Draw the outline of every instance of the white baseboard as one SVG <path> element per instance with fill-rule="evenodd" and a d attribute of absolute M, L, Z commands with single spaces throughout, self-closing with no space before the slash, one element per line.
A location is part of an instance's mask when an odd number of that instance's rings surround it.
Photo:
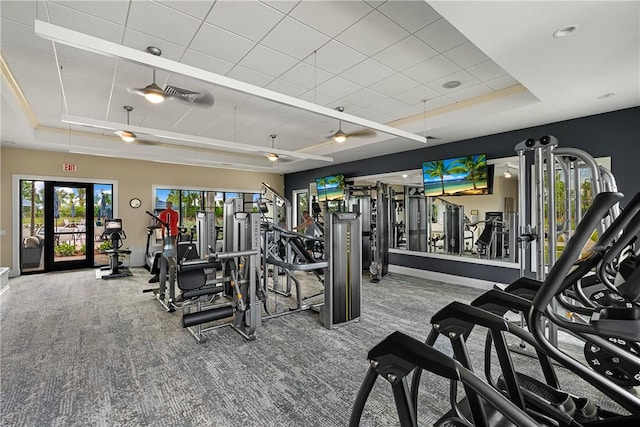
<path fill-rule="evenodd" d="M 389 272 L 394 273 L 443 282 L 479 289 L 488 290 L 492 289 L 494 285 L 505 285 L 500 283 L 448 274 L 400 266 L 389 264 Z"/>
<path fill-rule="evenodd" d="M 6 267 L 0 267 L 0 287 L 5 287 L 8 283 L 9 276 L 10 272 L 10 268 Z"/>

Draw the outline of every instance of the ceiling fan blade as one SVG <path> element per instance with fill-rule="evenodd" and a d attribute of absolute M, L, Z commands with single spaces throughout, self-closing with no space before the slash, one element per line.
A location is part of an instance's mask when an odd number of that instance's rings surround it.
<path fill-rule="evenodd" d="M 181 101 L 189 103 L 195 105 L 205 107 L 210 107 L 214 105 L 214 100 L 213 96 L 209 93 L 204 94 L 168 85 L 167 85 L 164 90 L 165 93 Z"/>
<path fill-rule="evenodd" d="M 141 139 L 136 139 L 136 140 L 134 143 L 134 144 L 145 145 L 155 146 L 160 144 L 160 142 L 156 141 L 152 141 Z"/>
<path fill-rule="evenodd" d="M 442 138 L 431 136 L 426 136 L 425 138 L 428 140 L 438 140 Z"/>
<path fill-rule="evenodd" d="M 362 130 L 351 133 L 348 134 L 348 137 L 371 137 L 376 135 L 378 133 L 374 130 L 370 129 L 362 129 Z"/>
<path fill-rule="evenodd" d="M 144 96 L 144 88 L 127 88 L 127 91 L 132 94 L 137 95 Z"/>

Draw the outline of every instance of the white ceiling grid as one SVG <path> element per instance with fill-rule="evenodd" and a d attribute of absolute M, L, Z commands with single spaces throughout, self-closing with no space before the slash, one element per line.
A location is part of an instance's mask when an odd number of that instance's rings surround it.
<path fill-rule="evenodd" d="M 276 134 L 279 148 L 332 154 L 338 162 L 422 146 L 414 141 L 398 141 L 378 131 L 374 138 L 353 138 L 341 145 L 324 142 L 337 127 L 337 121 L 176 74 L 157 69 L 156 82 L 214 95 L 215 105 L 207 110 L 172 101 L 153 106 L 126 89 L 143 87 L 151 82 L 151 68 L 55 44 L 34 35 L 34 18 L 142 51 L 149 45 L 161 48 L 163 57 L 330 108 L 344 106 L 346 113 L 383 123 L 406 118 L 403 129 L 417 133 L 441 131 L 442 143 L 476 135 L 471 127 L 452 124 L 464 115 L 460 110 L 447 119 L 453 105 L 476 99 L 503 99 L 503 108 L 537 105 L 541 93 L 559 96 L 559 83 L 544 86 L 550 78 L 537 80 L 526 55 L 565 65 L 561 55 L 577 58 L 584 65 L 606 71 L 601 58 L 614 40 L 628 56 L 619 80 L 626 82 L 637 68 L 637 23 L 630 19 L 637 6 L 612 2 L 587 2 L 589 6 L 548 3 L 538 8 L 530 4 L 490 2 L 394 1 L 249 1 L 154 1 L 150 0 L 74 1 L 1 1 L 1 52 L 42 127 L 70 129 L 59 122 L 61 114 L 79 115 L 95 119 L 124 122 L 123 104 L 133 106 L 130 123 L 145 127 L 263 146 L 270 144 L 269 134 Z M 568 50 L 559 48 L 549 32 L 569 23 L 573 15 L 589 24 L 601 17 L 599 29 L 589 34 L 589 45 L 598 47 L 590 59 L 567 40 Z M 319 161 L 302 161 L 277 166 L 289 171 L 321 166 Z M 622 19 L 624 23 L 606 45 L 594 39 Z M 623 103 L 592 107 L 592 112 L 637 105 L 636 99 L 627 98 Z M 514 123 L 493 125 L 497 130 L 523 123 L 523 117 L 512 112 Z M 523 91 L 503 95 L 504 90 L 517 86 L 520 80 L 533 94 Z M 421 115 L 425 110 L 432 113 L 428 130 Z M 454 79 L 462 84 L 449 90 L 443 84 Z M 485 114 L 498 113 L 498 101 L 494 107 L 484 109 Z M 355 131 L 362 128 L 344 123 L 344 130 Z M 55 53 L 64 87 L 60 87 Z M 469 119 L 481 119 L 476 108 Z M 593 92 L 603 85 L 591 83 Z M 545 23 L 544 33 L 535 28 Z M 636 37 L 621 34 L 636 31 Z M 452 127 L 433 128 L 438 123 Z M 263 158 L 265 167 L 275 167 Z M 561 82 L 571 79 L 567 72 Z M 85 127 L 84 132 L 98 132 Z M 36 148 L 39 141 L 29 141 Z"/>

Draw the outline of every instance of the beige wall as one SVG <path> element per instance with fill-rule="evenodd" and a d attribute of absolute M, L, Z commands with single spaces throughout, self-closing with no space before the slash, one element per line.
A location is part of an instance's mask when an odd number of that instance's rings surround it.
<path fill-rule="evenodd" d="M 267 173 L 178 165 L 74 154 L 17 149 L 2 147 L 0 151 L 0 202 L 0 230 L 4 230 L 6 234 L 0 237 L 0 265 L 15 268 L 13 264 L 13 254 L 18 248 L 19 242 L 14 241 L 13 232 L 14 228 L 12 176 L 17 175 L 46 177 L 83 182 L 83 179 L 94 180 L 117 181 L 118 194 L 117 195 L 118 217 L 122 218 L 127 238 L 125 245 L 137 254 L 144 254 L 146 242 L 146 227 L 149 223 L 149 218 L 144 212 L 152 209 L 152 185 L 178 188 L 211 189 L 246 191 L 255 191 L 260 189 L 261 183 L 265 182 L 284 193 L 284 177 L 277 173 Z M 62 163 L 78 164 L 78 171 L 74 173 L 62 172 Z M 142 207 L 137 209 L 130 208 L 128 201 L 134 197 L 141 198 Z M 16 275 L 17 271 L 12 271 L 12 275 Z"/>

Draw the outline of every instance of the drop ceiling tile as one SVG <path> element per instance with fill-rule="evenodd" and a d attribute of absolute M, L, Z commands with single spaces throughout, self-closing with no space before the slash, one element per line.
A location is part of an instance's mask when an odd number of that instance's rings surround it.
<path fill-rule="evenodd" d="M 174 10 L 158 3 L 147 1 L 133 1 L 131 4 L 128 21 L 128 27 L 172 42 L 184 46 L 188 46 L 199 27 L 202 20 L 200 20 L 188 15 Z"/>
<path fill-rule="evenodd" d="M 407 31 L 396 24 L 377 11 L 374 11 L 340 34 L 336 39 L 352 47 L 365 55 L 370 56 L 380 51 L 402 39 L 408 35 Z"/>
<path fill-rule="evenodd" d="M 121 43 L 124 31 L 124 26 L 81 12 L 54 3 L 50 3 L 48 7 L 51 19 L 51 23 L 60 26 L 95 37 L 117 43 Z"/>
<path fill-rule="evenodd" d="M 384 95 L 393 97 L 395 95 L 409 90 L 420 85 L 414 80 L 409 78 L 402 74 L 398 73 L 392 75 L 369 86 L 372 89 Z"/>
<path fill-rule="evenodd" d="M 339 98 L 347 95 L 362 89 L 362 86 L 340 77 L 337 76 L 319 85 L 317 89 L 319 93 L 320 92 L 335 98 Z"/>
<path fill-rule="evenodd" d="M 129 2 L 121 1 L 83 1 L 71 0 L 67 1 L 56 0 L 48 2 L 50 4 L 56 3 L 62 6 L 96 17 L 110 21 L 119 25 L 124 26 L 125 24 L 129 7 Z M 32 3 L 30 2 L 20 1 L 19 3 Z M 5 3 L 3 0 L 3 10 Z"/>
<path fill-rule="evenodd" d="M 278 79 L 265 86 L 265 87 L 276 92 L 294 97 L 297 97 L 307 91 L 307 89 L 303 87 L 290 83 L 280 79 Z"/>
<path fill-rule="evenodd" d="M 304 59 L 329 41 L 327 36 L 291 18 L 285 17 L 260 43 L 300 60 Z"/>
<path fill-rule="evenodd" d="M 300 62 L 280 76 L 280 78 L 291 83 L 293 83 L 306 88 L 307 89 L 312 89 L 317 85 L 330 79 L 333 75 L 319 68 L 315 68 L 311 65 L 304 62 Z"/>
<path fill-rule="evenodd" d="M 63 58 L 59 62 L 62 67 L 62 76 L 64 82 L 67 78 L 76 79 L 81 79 L 95 82 L 98 84 L 106 84 L 111 85 L 113 80 L 114 72 L 116 68 L 116 62 L 115 58 L 107 58 L 112 60 L 112 67 L 110 68 L 96 67 L 90 64 L 64 60 Z"/>
<path fill-rule="evenodd" d="M 275 77 L 279 76 L 292 67 L 298 62 L 298 60 L 262 45 L 257 45 L 238 63 L 241 65 Z"/>
<path fill-rule="evenodd" d="M 261 0 L 261 2 L 281 12 L 286 14 L 290 12 L 299 2 L 299 0 Z"/>
<path fill-rule="evenodd" d="M 11 73 L 20 85 L 29 82 L 37 82 L 41 84 L 54 85 L 59 85 L 59 79 L 56 71 L 57 65 L 53 56 L 34 51 L 29 52 L 28 56 L 24 55 L 24 49 L 10 45 L 2 46 L 2 54 Z"/>
<path fill-rule="evenodd" d="M 106 114 L 107 104 L 106 100 L 98 97 L 90 96 L 81 93 L 70 91 L 67 95 L 68 115 L 76 115 L 86 117 L 98 117 L 102 118 Z M 126 118 L 124 115 L 120 122 L 126 122 Z"/>
<path fill-rule="evenodd" d="M 189 104 L 176 100 L 168 100 L 162 103 L 161 108 L 153 108 L 144 118 L 141 122 L 140 126 L 152 128 L 152 129 L 167 130 L 173 128 L 177 121 L 193 107 Z"/>
<path fill-rule="evenodd" d="M 157 2 L 201 20 L 205 18 L 215 1 L 213 0 L 196 0 L 198 1 L 190 0 L 156 0 Z"/>
<path fill-rule="evenodd" d="M 2 1 L 0 12 L 2 18 L 5 19 L 34 27 L 34 17 L 41 16 L 36 14 L 36 2 L 14 1 Z"/>
<path fill-rule="evenodd" d="M 364 86 L 368 86 L 389 76 L 394 74 L 394 70 L 385 66 L 374 60 L 369 58 L 364 61 L 359 63 L 339 75 L 342 77 L 348 79 Z"/>
<path fill-rule="evenodd" d="M 59 86 L 50 86 L 43 84 L 33 83 L 21 88 L 27 100 L 35 112 L 37 116 L 42 115 L 46 115 L 60 113 L 62 104 L 61 94 Z M 58 124 L 59 122 L 59 115 L 58 117 Z"/>
<path fill-rule="evenodd" d="M 418 38 L 440 53 L 445 52 L 468 41 L 457 29 L 444 19 L 440 19 L 415 33 Z"/>
<path fill-rule="evenodd" d="M 215 108 L 221 108 L 228 109 L 231 111 L 245 102 L 253 96 L 221 86 L 216 86 L 213 91 L 213 93 L 216 99 Z"/>
<path fill-rule="evenodd" d="M 263 87 L 267 84 L 273 80 L 273 77 L 263 73 L 244 67 L 239 66 L 235 66 L 232 71 L 227 74 L 226 76 L 240 81 L 258 86 Z"/>
<path fill-rule="evenodd" d="M 387 114 L 392 113 L 399 110 L 405 109 L 408 105 L 400 101 L 390 98 L 385 99 L 385 100 L 375 104 L 368 106 L 367 109 L 382 114 Z"/>
<path fill-rule="evenodd" d="M 398 71 L 401 71 L 418 63 L 437 55 L 437 52 L 414 36 L 409 36 L 405 38 L 374 55 L 373 58 L 382 63 Z"/>
<path fill-rule="evenodd" d="M 192 49 L 188 49 L 182 58 L 181 63 L 218 74 L 225 75 L 231 70 L 234 64 L 230 62 L 201 53 Z"/>
<path fill-rule="evenodd" d="M 421 108 L 423 108 L 426 112 L 433 111 L 448 105 L 454 104 L 455 102 L 454 100 L 446 96 L 438 96 L 432 99 L 428 99 L 425 105 L 421 104 Z M 428 128 L 429 119 L 427 116 L 427 126 Z"/>
<path fill-rule="evenodd" d="M 441 94 L 449 96 L 453 93 L 464 90 L 469 87 L 474 86 L 480 83 L 477 79 L 470 74 L 465 71 L 458 71 L 458 72 L 447 75 L 439 79 L 434 80 L 427 85 L 429 88 L 440 93 Z M 460 81 L 461 85 L 455 88 L 448 89 L 442 86 L 448 81 Z"/>
<path fill-rule="evenodd" d="M 192 42 L 190 48 L 205 54 L 231 62 L 236 63 L 250 51 L 255 46 L 254 42 L 210 24 L 204 23 Z"/>
<path fill-rule="evenodd" d="M 300 99 L 313 103 L 320 105 L 326 106 L 330 108 L 334 108 L 333 102 L 337 97 L 321 93 L 316 90 L 312 89 L 299 96 L 299 100 Z"/>
<path fill-rule="evenodd" d="M 413 88 L 395 95 L 392 97 L 395 99 L 409 105 L 416 106 L 423 107 L 422 100 L 427 100 L 441 96 L 440 94 L 424 85 L 419 85 Z"/>
<path fill-rule="evenodd" d="M 451 93 L 446 94 L 448 97 L 453 99 L 458 102 L 470 99 L 479 96 L 494 92 L 491 88 L 484 84 L 479 83 L 475 85 L 467 87 L 461 90 Z"/>
<path fill-rule="evenodd" d="M 314 54 L 306 58 L 305 62 L 313 66 L 327 71 L 333 74 L 338 74 L 358 63 L 366 59 L 366 56 L 336 40 L 332 40 L 323 46 Z"/>
<path fill-rule="evenodd" d="M 385 123 L 414 116 L 419 115 L 423 113 L 422 109 L 415 106 L 406 106 L 408 107 L 398 109 L 391 112 L 385 121 Z"/>
<path fill-rule="evenodd" d="M 169 59 L 173 61 L 179 61 L 185 50 L 185 47 L 160 38 L 128 28 L 125 30 L 124 45 L 146 53 L 146 47 L 153 46 L 161 49 L 161 57 Z"/>
<path fill-rule="evenodd" d="M 503 89 L 514 86 L 520 84 L 517 80 L 512 77 L 508 75 L 505 75 L 485 82 L 486 85 L 497 91 Z"/>
<path fill-rule="evenodd" d="M 56 46 L 56 50 L 59 60 L 81 64 L 90 65 L 96 67 L 108 69 L 111 73 L 114 69 L 117 62 L 116 58 L 109 57 L 95 53 L 86 51 L 59 44 Z"/>
<path fill-rule="evenodd" d="M 354 114 L 353 115 L 380 123 L 384 123 L 385 114 L 378 112 L 366 108 L 362 108 L 355 110 L 350 114 Z"/>
<path fill-rule="evenodd" d="M 307 25 L 331 37 L 333 37 L 345 30 L 373 10 L 370 6 L 363 2 L 351 1 L 303 1 L 288 15 Z"/>
<path fill-rule="evenodd" d="M 459 67 L 448 59 L 441 55 L 435 57 L 431 58 L 405 70 L 403 73 L 409 77 L 421 83 L 425 84 L 461 70 Z"/>
<path fill-rule="evenodd" d="M 444 55 L 462 68 L 467 68 L 489 60 L 489 57 L 483 52 L 470 42 L 467 42 L 444 53 Z"/>
<path fill-rule="evenodd" d="M 484 82 L 490 80 L 503 76 L 507 74 L 501 67 L 491 60 L 486 61 L 468 68 L 465 70 L 468 72 L 479 80 Z"/>
<path fill-rule="evenodd" d="M 4 19 L 0 19 L 0 41 L 3 48 L 8 45 L 23 48 L 29 49 L 46 54 L 53 55 L 53 51 L 52 42 L 40 37 L 34 37 L 33 27 L 16 22 Z"/>
<path fill-rule="evenodd" d="M 260 2 L 251 0 L 253 1 L 218 1 L 207 18 L 207 22 L 257 42 L 263 38 L 284 16 L 284 14 Z"/>
<path fill-rule="evenodd" d="M 441 18 L 441 17 L 432 7 L 428 5 L 426 1 L 414 1 L 400 0 L 398 1 L 389 1 L 378 7 L 379 11 L 399 25 L 408 31 L 412 33 Z"/>
<path fill-rule="evenodd" d="M 343 99 L 357 107 L 366 107 L 372 104 L 377 103 L 387 98 L 386 96 L 378 92 L 365 88 L 360 90 L 349 95 L 343 97 Z"/>
<path fill-rule="evenodd" d="M 119 61 L 117 67 L 117 71 L 119 75 L 123 75 L 123 79 L 136 77 L 139 81 L 146 81 L 145 86 L 151 83 L 153 78 L 153 67 L 136 64 L 125 61 Z M 170 72 L 160 69 L 156 69 L 156 83 L 160 85 L 170 76 Z"/>

